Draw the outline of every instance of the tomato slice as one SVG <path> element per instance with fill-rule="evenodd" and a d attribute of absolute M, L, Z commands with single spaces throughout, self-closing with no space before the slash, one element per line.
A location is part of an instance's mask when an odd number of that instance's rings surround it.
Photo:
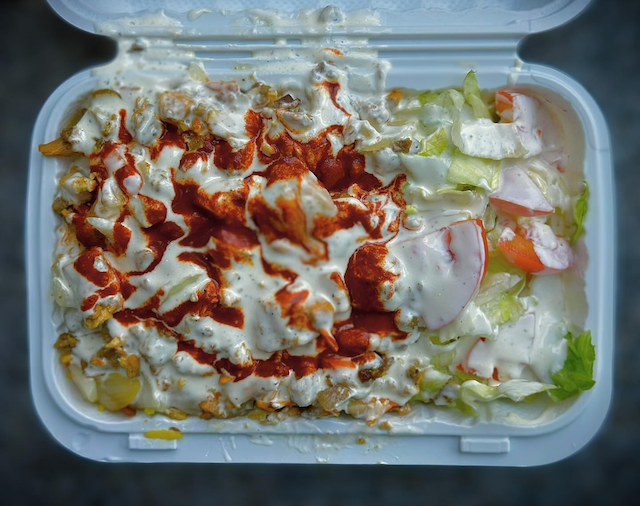
<path fill-rule="evenodd" d="M 528 273 L 536 273 L 544 270 L 545 266 L 535 252 L 534 242 L 519 235 L 514 235 L 510 237 L 501 236 L 498 242 L 498 248 L 509 262 L 513 265 Z"/>
<path fill-rule="evenodd" d="M 539 216 L 550 215 L 554 213 L 554 210 L 538 209 L 529 207 L 495 197 L 490 196 L 489 199 L 494 208 L 515 216 Z"/>
<path fill-rule="evenodd" d="M 498 90 L 495 95 L 495 105 L 497 114 L 499 115 L 504 122 L 513 122 L 513 95 L 509 92 L 502 90 Z"/>

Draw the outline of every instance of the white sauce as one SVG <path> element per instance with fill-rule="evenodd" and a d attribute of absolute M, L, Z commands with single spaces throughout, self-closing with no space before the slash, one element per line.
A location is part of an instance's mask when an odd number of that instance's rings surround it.
<path fill-rule="evenodd" d="M 220 413 L 227 415 L 249 401 L 259 401 L 273 408 L 317 406 L 324 392 L 341 386 L 341 396 L 332 407 L 374 421 L 394 403 L 402 406 L 421 391 L 413 370 L 432 380 L 448 379 L 467 348 L 466 366 L 489 379 L 497 367 L 501 379 L 538 379 L 546 383 L 564 361 L 566 322 L 570 320 L 561 301 L 562 283 L 558 277 L 536 278 L 531 284 L 525 316 L 501 326 L 492 325 L 480 306 L 474 303 L 488 261 L 481 219 L 486 215 L 489 200 L 486 190 L 460 191 L 446 179 L 454 146 L 467 155 L 494 159 L 527 158 L 531 175 L 519 203 L 528 206 L 566 204 L 569 198 L 552 183 L 560 177 L 539 155 L 545 148 L 537 131 L 536 100 L 519 100 L 512 123 L 494 123 L 433 105 L 423 107 L 401 125 L 394 121 L 399 106 L 390 104 L 383 86 L 388 63 L 353 55 L 335 56 L 319 50 L 307 55 L 312 61 L 305 81 L 280 80 L 271 89 L 283 102 L 268 101 L 258 85 L 243 91 L 234 84 L 185 79 L 128 80 L 124 76 L 108 83 L 121 95 L 103 94 L 86 100 L 87 110 L 68 137 L 75 151 L 88 155 L 97 153 L 105 143 L 116 142 L 120 133 L 119 111 L 124 108 L 133 144 L 119 147 L 103 160 L 108 175 L 101 181 L 87 221 L 111 247 L 118 241 L 116 227 L 125 227 L 131 235 L 123 255 L 104 250 L 96 260 L 97 271 L 126 273 L 134 292 L 125 300 L 121 293 L 97 299 L 119 310 L 137 310 L 159 296 L 155 311 L 163 318 L 184 304 L 197 304 L 212 286 L 221 283 L 218 306 L 243 312 L 241 328 L 192 311 L 170 328 L 192 346 L 241 368 L 284 352 L 291 356 L 315 356 L 324 349 L 319 343 L 334 333 L 334 326 L 354 313 L 350 294 L 343 284 L 350 258 L 364 242 L 389 243 L 385 268 L 397 277 L 378 294 L 387 311 L 397 311 L 395 323 L 407 335 L 395 340 L 384 332 L 371 331 L 367 357 L 356 367 L 328 367 L 297 377 L 293 370 L 281 377 L 260 377 L 253 374 L 239 381 L 227 381 L 232 371 L 220 370 L 179 349 L 177 339 L 148 323 L 124 323 L 116 316 L 104 324 L 109 335 L 122 338 L 126 352 L 141 356 L 142 389 L 133 405 L 139 408 L 177 408 L 195 416 L 201 414 L 200 403 L 217 395 Z M 284 132 L 294 140 L 306 144 L 330 127 L 336 129 L 327 136 L 329 154 L 334 157 L 348 147 L 363 153 L 367 173 L 389 186 L 399 174 L 407 180 L 399 195 L 405 204 L 380 191 L 361 196 L 354 185 L 332 195 L 314 173 L 269 183 L 265 165 L 254 152 L 248 166 L 237 172 L 216 165 L 214 154 L 193 160 L 192 166 L 180 169 L 185 150 L 169 144 L 154 157 L 152 151 L 163 133 L 162 119 L 187 130 L 203 129 L 236 153 L 254 143 L 245 121 L 249 110 L 261 113 L 264 139 L 275 139 Z M 199 247 L 179 244 L 190 232 L 189 221 L 174 208 L 177 184 L 196 183 L 204 200 L 249 188 L 243 211 L 247 227 L 256 232 L 259 244 L 245 249 L 218 270 L 219 281 L 199 263 L 178 259 L 184 253 L 205 255 L 221 253 L 225 244 L 215 237 Z M 84 299 L 101 289 L 73 268 L 82 249 L 61 226 L 53 271 L 53 292 L 58 305 L 65 308 L 67 326 L 81 342 L 73 351 L 73 364 L 88 363 L 104 343 L 100 333 L 86 329 L 80 321 L 93 315 L 93 309 L 80 311 Z M 529 222 L 527 232 L 541 261 L 552 270 L 563 270 L 571 264 L 571 248 L 555 236 L 543 218 Z M 271 239 L 260 224 L 265 213 L 251 214 L 251 204 L 260 203 L 277 212 L 283 200 L 298 203 L 303 222 L 281 215 L 282 230 L 296 229 L 305 239 L 299 243 L 286 237 Z M 162 222 L 173 222 L 184 236 L 168 243 L 160 262 L 150 269 L 158 250 L 147 242 L 146 231 Z M 425 157 L 415 153 L 426 135 L 418 123 L 444 129 L 452 145 L 439 156 Z M 73 206 L 89 200 L 92 193 L 75 187 L 77 177 L 89 178 L 87 160 L 83 160 L 61 186 L 60 196 Z M 314 236 L 320 220 L 337 220 L 340 206 L 366 216 L 323 237 Z M 460 387 L 450 381 L 431 397 L 437 405 L 452 404 Z M 346 22 L 339 11 L 327 9 L 316 15 L 320 26 Z M 277 298 L 306 292 L 292 318 Z M 514 219 L 500 217 L 495 233 L 513 239 Z M 296 273 L 295 281 L 267 273 L 263 262 Z M 163 204 L 167 215 L 159 222 L 153 221 L 150 198 Z M 255 10 L 250 21 L 259 25 L 275 23 L 270 13 Z M 136 172 L 118 183 L 117 174 L 128 163 L 127 154 L 133 158 Z M 363 382 L 357 373 L 385 366 L 386 373 Z M 89 364 L 83 374 L 99 378 L 112 369 Z M 456 360 L 436 367 L 431 362 L 443 352 L 452 352 Z M 274 152 L 273 145 L 265 141 L 255 149 L 270 157 Z M 541 191 L 536 175 L 552 184 Z M 429 336 L 437 336 L 446 346 L 430 342 Z M 278 61 L 279 70 L 295 63 Z M 193 20 L 207 11 L 192 12 Z M 364 16 L 358 23 L 375 23 Z M 288 22 L 293 25 L 302 21 L 293 17 Z M 409 92 L 407 104 L 416 104 Z"/>

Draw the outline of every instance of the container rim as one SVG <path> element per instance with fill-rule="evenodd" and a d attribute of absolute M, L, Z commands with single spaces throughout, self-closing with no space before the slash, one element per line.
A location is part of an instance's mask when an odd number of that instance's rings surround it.
<path fill-rule="evenodd" d="M 519 73 L 530 76 L 532 83 L 556 89 L 572 99 L 574 107 L 580 110 L 587 141 L 596 158 L 596 167 L 591 175 L 598 183 L 596 195 L 599 212 L 593 218 L 592 229 L 598 231 L 599 242 L 592 244 L 598 267 L 594 276 L 602 290 L 594 296 L 593 313 L 597 325 L 599 353 L 597 386 L 581 398 L 568 416 L 529 432 L 502 430 L 505 426 L 473 431 L 435 431 L 421 439 L 420 445 L 439 445 L 451 438 L 467 438 L 466 443 L 477 449 L 477 440 L 492 441 L 502 448 L 511 439 L 514 449 L 509 455 L 485 456 L 485 461 L 473 460 L 478 465 L 530 465 L 549 462 L 569 455 L 585 444 L 595 434 L 605 418 L 610 400 L 612 385 L 613 312 L 615 292 L 615 279 L 611 272 L 615 267 L 615 232 L 613 210 L 606 203 L 613 195 L 609 138 L 604 118 L 594 101 L 579 84 L 559 72 L 538 65 L 525 65 Z M 27 254 L 29 293 L 29 326 L 32 391 L 37 410 L 46 426 L 62 444 L 85 456 L 104 459 L 73 445 L 79 434 L 86 435 L 97 444 L 91 451 L 112 453 L 122 460 L 145 461 L 147 456 L 132 454 L 131 438 L 129 446 L 112 444 L 117 438 L 138 437 L 143 429 L 133 427 L 105 429 L 73 409 L 68 409 L 68 402 L 57 397 L 50 373 L 43 356 L 42 336 L 46 333 L 45 321 L 51 318 L 43 312 L 43 301 L 47 296 L 47 287 L 42 284 L 43 268 L 51 259 Z M 41 111 L 34 130 L 31 152 L 27 217 L 26 252 L 40 251 L 39 242 L 42 238 L 40 218 L 42 206 L 42 160 L 37 148 L 51 122 L 54 110 L 62 105 L 69 93 L 91 80 L 91 70 L 80 73 L 61 85 L 51 96 Z M 250 434 L 200 434 L 192 432 L 188 434 L 190 453 L 163 453 L 159 461 L 208 461 L 195 445 L 196 440 L 203 442 L 208 438 L 250 437 Z M 441 455 L 441 462 L 435 462 L 432 457 L 416 463 L 466 463 L 466 455 Z M 563 435 L 571 434 L 571 451 L 564 447 L 552 448 L 551 442 Z M 523 452 L 525 447 L 533 448 L 544 443 L 544 447 L 527 460 Z M 408 439 L 416 441 L 416 437 L 399 435 L 397 441 Z M 351 456 L 345 463 L 366 462 Z M 264 457 L 264 462 L 274 457 Z"/>
<path fill-rule="evenodd" d="M 409 0 L 399 3 L 391 3 L 380 0 L 336 0 L 324 1 L 302 0 L 238 0 L 231 4 L 225 0 L 166 0 L 148 1 L 138 0 L 106 2 L 98 0 L 47 0 L 54 11 L 69 23 L 83 30 L 116 38 L 136 36 L 153 36 L 177 39 L 201 38 L 214 39 L 223 36 L 240 39 L 254 36 L 273 34 L 301 35 L 311 33 L 323 35 L 349 34 L 356 35 L 381 33 L 418 38 L 428 35 L 441 34 L 467 35 L 474 34 L 486 36 L 507 34 L 523 36 L 557 27 L 571 20 L 586 8 L 591 0 L 463 0 L 456 2 L 454 7 L 445 0 Z M 286 16 L 301 9 L 311 9 L 331 5 L 338 7 L 346 16 L 345 21 L 312 27 L 291 21 L 276 31 L 268 22 L 256 20 L 255 16 L 247 18 L 246 10 L 268 9 Z M 375 14 L 377 21 L 373 25 L 371 16 L 356 15 L 365 11 Z"/>

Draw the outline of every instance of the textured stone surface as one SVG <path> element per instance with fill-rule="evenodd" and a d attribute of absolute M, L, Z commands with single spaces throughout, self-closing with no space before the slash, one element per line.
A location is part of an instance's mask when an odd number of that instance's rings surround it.
<path fill-rule="evenodd" d="M 200 466 L 176 465 L 144 466 L 99 464 L 82 460 L 57 445 L 40 424 L 32 405 L 28 382 L 23 237 L 24 206 L 28 144 L 37 112 L 50 93 L 66 78 L 83 68 L 108 60 L 115 50 L 109 41 L 80 32 L 56 18 L 43 1 L 17 0 L 0 2 L 0 18 L 3 22 L 0 57 L 0 96 L 2 100 L 0 148 L 0 274 L 0 318 L 3 323 L 0 375 L 0 504 L 124 505 L 169 503 L 272 504 L 431 504 L 552 505 L 617 503 L 624 498 L 636 497 L 640 489 L 638 477 L 640 458 L 640 390 L 637 379 L 640 348 L 637 343 L 640 326 L 640 263 L 636 261 L 640 248 L 640 201 L 636 187 L 640 188 L 640 128 L 639 55 L 640 1 L 597 1 L 579 19 L 559 29 L 530 37 L 520 46 L 523 59 L 556 66 L 583 84 L 604 110 L 611 132 L 618 189 L 617 203 L 620 236 L 619 259 L 618 325 L 615 340 L 615 389 L 613 405 L 603 429 L 583 451 L 560 463 L 533 469 L 515 469 L 250 466 L 242 465 Z"/>

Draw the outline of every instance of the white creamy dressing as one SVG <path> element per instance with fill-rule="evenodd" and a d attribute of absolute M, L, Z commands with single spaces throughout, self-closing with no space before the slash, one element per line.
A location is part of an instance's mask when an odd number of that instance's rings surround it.
<path fill-rule="evenodd" d="M 117 221 L 123 208 L 130 212 L 120 223 L 132 233 L 123 256 L 105 250 L 96 261 L 98 271 L 145 272 L 157 255 L 149 246 L 144 231 L 155 225 L 147 217 L 147 197 L 160 202 L 166 209 L 165 222 L 174 222 L 186 236 L 191 232 L 185 218 L 171 208 L 176 195 L 174 183 L 195 182 L 206 196 L 241 189 L 246 180 L 249 190 L 245 210 L 246 225 L 257 233 L 259 245 L 242 251 L 243 259 L 232 258 L 230 268 L 219 269 L 222 283 L 220 305 L 243 311 L 242 329 L 199 314 L 188 314 L 172 329 L 195 347 L 242 367 L 285 350 L 293 356 L 318 354 L 317 339 L 353 313 L 349 291 L 332 277 L 336 272 L 343 281 L 349 260 L 364 241 L 388 243 L 387 269 L 398 277 L 386 289 L 385 309 L 397 312 L 396 323 L 407 335 L 403 340 L 372 332 L 367 350 L 386 355 L 386 374 L 365 383 L 358 378 L 358 371 L 383 365 L 379 354 L 357 367 L 322 368 L 304 376 L 260 377 L 253 374 L 239 381 L 220 381 L 224 374 L 179 348 L 177 339 L 141 322 L 125 325 L 113 317 L 105 323 L 109 336 L 122 338 L 126 353 L 139 355 L 142 388 L 132 406 L 162 411 L 173 407 L 198 416 L 200 402 L 219 394 L 221 417 L 250 401 L 261 401 L 273 408 L 317 405 L 319 394 L 331 387 L 342 386 L 348 393 L 333 406 L 360 418 L 377 419 L 392 402 L 402 406 L 421 391 L 410 369 L 432 379 L 447 379 L 463 358 L 456 340 L 467 345 L 466 367 L 489 379 L 498 368 L 500 379 L 537 379 L 545 383 L 562 366 L 566 354 L 564 334 L 573 323 L 562 302 L 562 281 L 554 276 L 535 278 L 525 296 L 526 312 L 520 319 L 500 326 L 492 325 L 475 301 L 487 260 L 481 223 L 489 204 L 489 193 L 482 189 L 460 191 L 446 179 L 454 145 L 464 154 L 503 161 L 504 178 L 525 195 L 518 202 L 529 205 L 531 200 L 566 209 L 570 199 L 559 187 L 557 171 L 544 159 L 545 145 L 535 126 L 540 104 L 533 99 L 521 101 L 521 112 L 508 124 L 473 118 L 467 105 L 458 119 L 446 108 L 429 105 L 398 123 L 399 106 L 388 99 L 383 82 L 389 63 L 352 55 L 336 56 L 321 50 L 311 52 L 305 80 L 283 79 L 272 84 L 279 98 L 290 94 L 291 103 L 265 105 L 259 86 L 241 90 L 232 84 L 134 76 L 105 79 L 105 86 L 118 92 L 86 99 L 87 109 L 68 138 L 75 150 L 88 156 L 119 137 L 119 110 L 126 110 L 126 126 L 134 141 L 127 151 L 122 144 L 103 161 L 107 171 L 87 221 L 112 245 Z M 244 124 L 248 110 L 260 111 L 266 137 L 274 138 L 286 131 L 295 140 L 306 144 L 330 127 L 343 128 L 327 136 L 333 157 L 350 144 L 365 156 L 367 172 L 389 186 L 400 173 L 407 178 L 401 193 L 412 214 L 388 196 L 371 194 L 363 201 L 357 199 L 353 186 L 334 198 L 311 171 L 299 179 L 285 179 L 269 184 L 256 153 L 244 171 L 229 171 L 215 165 L 213 153 L 184 170 L 179 169 L 185 150 L 168 144 L 154 160 L 151 151 L 164 131 L 160 119 L 177 123 L 190 130 L 203 128 L 238 152 L 253 142 Z M 166 314 L 188 302 L 196 303 L 210 283 L 217 283 L 200 264 L 177 259 L 184 252 L 205 254 L 220 247 L 213 237 L 202 247 L 181 246 L 180 239 L 169 242 L 160 262 L 149 272 L 127 277 L 135 290 L 126 301 L 120 294 L 100 299 L 119 310 L 139 309 L 161 292 L 157 313 Z M 73 365 L 88 363 L 104 343 L 101 333 L 87 330 L 80 321 L 91 316 L 93 308 L 79 314 L 82 301 L 99 289 L 72 267 L 82 249 L 61 237 L 53 269 L 53 293 L 70 329 L 81 343 L 73 349 Z M 285 239 L 269 240 L 249 211 L 249 203 L 258 199 L 277 210 L 279 199 L 298 202 L 304 214 L 303 245 Z M 336 219 L 339 203 L 362 209 L 375 202 L 379 211 L 366 217 L 374 228 L 382 219 L 380 236 L 372 240 L 361 222 L 339 230 L 322 239 L 313 236 L 318 218 Z M 544 264 L 560 271 L 571 251 L 539 217 L 529 222 L 528 234 Z M 275 298 L 280 291 L 309 292 L 302 307 L 312 326 L 295 326 Z M 444 129 L 452 145 L 439 156 L 418 155 L 420 141 L 428 136 L 422 125 Z M 74 191 L 74 172 L 61 186 L 59 196 L 75 206 L 91 198 L 89 191 Z M 450 381 L 434 398 L 435 404 L 451 404 L 459 387 Z M 127 177 L 121 190 L 115 173 L 125 165 L 128 152 L 138 173 Z M 298 275 L 294 282 L 266 272 L 262 260 Z M 84 375 L 99 378 L 111 369 L 88 364 Z M 77 174 L 88 178 L 89 166 L 84 159 L 74 162 Z M 527 177 L 526 188 L 518 187 L 509 177 L 518 171 Z M 434 357 L 452 352 L 458 362 L 439 363 Z M 496 234 L 514 234 L 499 219 Z M 265 12 L 255 12 L 256 21 L 273 23 Z M 395 149 L 397 141 L 412 139 L 409 149 Z M 416 100 L 408 93 L 404 108 L 415 108 Z M 269 156 L 273 148 L 264 143 L 256 148 Z M 333 100 L 327 83 L 340 87 Z M 443 345 L 430 342 L 435 334 Z M 323 13 L 334 20 L 336 12 Z M 280 70 L 290 63 L 278 62 Z"/>
<path fill-rule="evenodd" d="M 503 325 L 494 340 L 481 339 L 474 346 L 470 352 L 467 362 L 469 368 L 475 370 L 477 375 L 487 378 L 491 378 L 496 367 L 500 371 L 500 379 L 506 378 L 521 378 L 524 367 L 531 364 L 533 343 L 535 332 L 535 314 L 526 314 L 517 321 Z"/>
<path fill-rule="evenodd" d="M 536 221 L 532 221 L 526 230 L 525 237 L 531 240 L 534 245 L 534 250 L 544 265 L 548 268 L 550 272 L 558 271 L 562 271 L 568 268 L 573 261 L 573 253 L 568 242 L 565 240 L 556 236 L 552 229 L 548 225 Z"/>
<path fill-rule="evenodd" d="M 417 317 L 419 326 L 432 330 L 436 330 L 452 322 L 462 311 L 476 294 L 483 276 L 486 259 L 481 225 L 472 220 L 467 220 L 429 234 L 419 236 L 403 241 L 396 241 L 389 246 L 389 255 L 395 255 L 401 265 L 399 277 L 394 286 L 394 298 L 387 303 L 386 307 L 391 310 L 400 310 L 400 321 L 408 322 Z"/>
<path fill-rule="evenodd" d="M 463 117 L 453 123 L 452 138 L 454 144 L 466 155 L 497 160 L 508 158 L 528 158 L 539 154 L 543 151 L 542 139 L 538 129 L 537 112 L 539 105 L 534 98 L 519 95 L 514 99 L 513 112 L 508 123 L 495 123 L 488 119 L 467 119 Z"/>
<path fill-rule="evenodd" d="M 549 214 L 553 213 L 554 209 L 541 190 L 526 173 L 517 166 L 503 168 L 500 173 L 498 189 L 489 196 L 496 206 L 503 202 L 518 207 L 520 212 L 524 212 L 528 215 L 536 215 Z M 504 210 L 509 211 L 506 207 Z"/>

